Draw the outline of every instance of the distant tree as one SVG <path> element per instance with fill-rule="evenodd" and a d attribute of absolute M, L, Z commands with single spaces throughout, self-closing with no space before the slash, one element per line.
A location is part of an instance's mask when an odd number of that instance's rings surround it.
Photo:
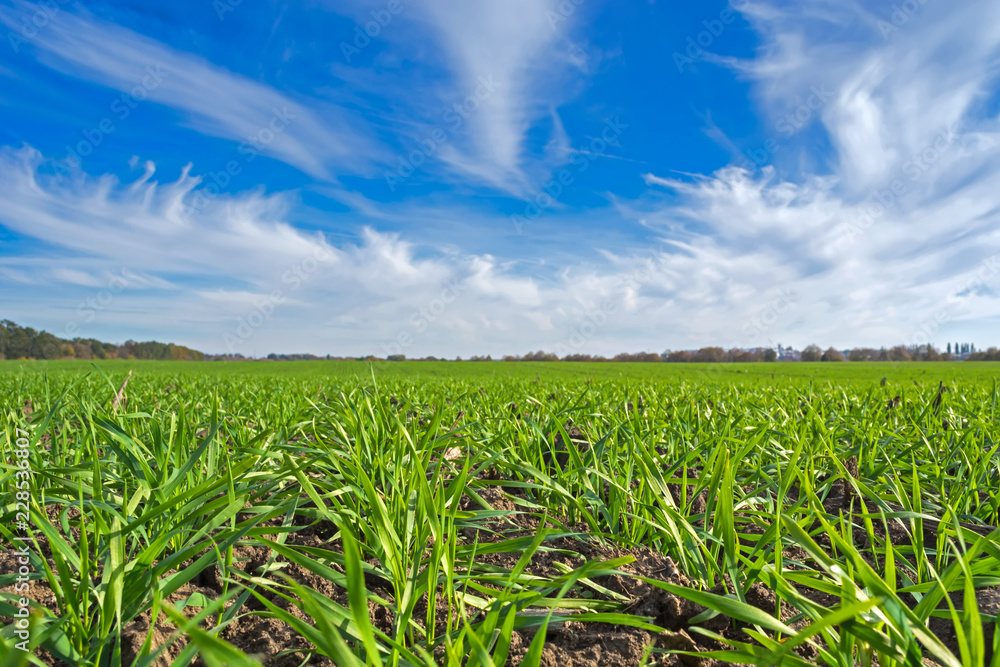
<path fill-rule="evenodd" d="M 393 361 L 391 362 L 400 361 L 406 361 L 406 354 L 394 354 L 392 355 L 388 355 L 386 358 L 387 361 Z"/>
<path fill-rule="evenodd" d="M 744 350 L 737 348 L 732 348 L 727 354 L 727 360 L 740 363 L 759 362 L 764 360 L 765 350 L 761 349 Z"/>
<path fill-rule="evenodd" d="M 904 345 L 897 345 L 890 349 L 887 356 L 889 361 L 910 361 L 912 357 L 909 350 Z"/>
<path fill-rule="evenodd" d="M 817 345 L 812 344 L 804 348 L 801 354 L 801 360 L 804 362 L 809 362 L 820 361 L 823 353 Z"/>
<path fill-rule="evenodd" d="M 547 353 L 541 350 L 536 351 L 538 352 L 530 353 L 520 358 L 521 361 L 558 361 L 559 359 L 555 354 Z"/>
<path fill-rule="evenodd" d="M 821 355 L 821 361 L 828 362 L 844 362 L 845 359 L 841 351 L 836 349 L 831 346 Z"/>
<path fill-rule="evenodd" d="M 947 354 L 950 355 L 952 350 L 952 346 L 950 342 L 947 345 Z"/>
<path fill-rule="evenodd" d="M 613 359 L 613 361 L 620 362 L 658 362 L 662 360 L 659 354 L 648 352 L 641 352 L 639 353 L 623 353 L 616 355 Z"/>
<path fill-rule="evenodd" d="M 9 341 L 10 337 L 10 332 L 7 325 L 13 325 L 13 323 L 5 320 L 5 321 L 0 322 L 0 359 L 6 359 L 8 354 Z"/>
<path fill-rule="evenodd" d="M 774 349 L 768 348 L 763 352 L 763 362 L 775 362 L 777 359 L 777 353 Z"/>
<path fill-rule="evenodd" d="M 726 353 L 721 347 L 706 347 L 698 350 L 694 356 L 694 361 L 705 363 L 718 363 L 726 361 Z"/>
<path fill-rule="evenodd" d="M 60 357 L 62 346 L 62 341 L 48 332 L 42 331 L 35 336 L 31 342 L 31 349 L 30 356 L 36 359 L 56 359 Z"/>
<path fill-rule="evenodd" d="M 8 335 L 6 345 L 5 356 L 9 359 L 27 358 L 31 356 L 31 343 L 35 333 L 34 329 L 21 327 L 11 322 L 6 322 Z"/>
<path fill-rule="evenodd" d="M 606 362 L 609 360 L 602 356 L 597 355 L 591 356 L 593 355 L 581 354 L 577 353 L 575 354 L 567 355 L 562 358 L 562 361 L 577 362 Z"/>
<path fill-rule="evenodd" d="M 29 327 L 22 327 L 7 319 L 0 323 L 0 356 L 11 359 L 22 358 L 47 359 L 69 358 L 88 359 L 95 358 L 99 359 L 116 358 L 198 360 L 204 359 L 203 353 L 181 346 L 153 341 L 141 342 L 130 340 L 120 346 L 91 339 L 76 338 L 72 340 L 65 340 L 45 331 L 39 332 Z"/>
<path fill-rule="evenodd" d="M 938 361 L 942 360 L 942 354 L 932 345 L 928 343 L 922 351 L 921 358 L 926 361 Z"/>

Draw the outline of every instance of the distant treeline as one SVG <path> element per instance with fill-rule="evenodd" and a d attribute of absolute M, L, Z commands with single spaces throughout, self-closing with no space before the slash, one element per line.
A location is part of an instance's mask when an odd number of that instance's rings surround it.
<path fill-rule="evenodd" d="M 707 347 L 696 351 L 667 351 L 661 354 L 650 352 L 622 353 L 610 358 L 602 356 L 575 353 L 560 357 L 555 354 L 538 351 L 521 356 L 507 355 L 500 361 L 561 361 L 584 362 L 734 362 L 777 361 L 777 355 L 774 349 L 766 348 L 747 350 L 734 349 L 727 351 L 720 347 Z M 491 357 L 472 357 L 470 361 L 491 361 Z"/>
<path fill-rule="evenodd" d="M 555 354 L 542 351 L 533 352 L 523 355 L 509 355 L 502 357 L 499 361 L 512 362 L 563 361 L 572 362 L 689 362 L 717 363 L 722 362 L 756 362 L 777 361 L 778 355 L 773 349 L 767 348 L 748 350 L 725 350 L 719 347 L 709 347 L 694 351 L 668 351 L 661 354 L 651 352 L 621 353 L 611 358 L 598 355 L 572 354 L 561 357 Z M 468 361 L 493 361 L 491 356 L 473 356 Z"/>
<path fill-rule="evenodd" d="M 636 362 L 701 363 L 803 361 L 857 362 L 862 361 L 945 361 L 959 359 L 971 361 L 1000 361 L 1000 351 L 994 346 L 985 351 L 978 350 L 971 344 L 954 344 L 957 355 L 951 355 L 952 346 L 949 342 L 946 352 L 939 351 L 932 345 L 909 346 L 899 345 L 889 348 L 856 348 L 851 350 L 823 349 L 815 345 L 809 345 L 800 352 L 787 348 L 725 349 L 721 347 L 706 347 L 695 350 L 625 353 L 610 357 L 577 353 L 562 356 L 542 351 L 530 352 L 524 355 L 507 355 L 498 360 L 508 362 L 557 361 L 584 362 Z M 82 338 L 61 339 L 47 332 L 20 326 L 8 319 L 0 322 L 0 359 L 104 359 L 249 361 L 241 354 L 207 354 L 179 345 L 154 341 L 140 342 L 129 340 L 120 345 Z M 271 361 L 328 360 L 351 361 L 400 361 L 408 359 L 403 354 L 390 355 L 384 359 L 370 355 L 361 357 L 319 356 L 312 354 L 272 354 L 265 359 Z M 466 361 L 478 362 L 495 361 L 491 356 L 473 356 Z M 446 361 L 444 357 L 426 356 L 417 361 Z"/>
<path fill-rule="evenodd" d="M 203 353 L 183 346 L 153 341 L 145 342 L 127 341 L 121 345 L 103 342 L 92 339 L 75 338 L 71 340 L 61 339 L 45 331 L 40 332 L 28 327 L 22 327 L 9 320 L 3 320 L 0 324 L 0 359 L 131 359 L 154 360 L 205 360 Z"/>
<path fill-rule="evenodd" d="M 509 355 L 502 357 L 499 361 L 529 362 L 546 361 L 613 362 L 734 363 L 787 361 L 857 362 L 862 361 L 946 361 L 960 359 L 975 361 L 1000 361 L 1000 352 L 997 348 L 955 356 L 947 352 L 940 352 L 931 345 L 909 346 L 900 345 L 889 348 L 857 348 L 850 350 L 839 350 L 832 347 L 825 350 L 815 345 L 809 345 L 800 352 L 787 348 L 757 348 L 748 350 L 735 348 L 727 350 L 721 347 L 706 347 L 695 350 L 666 351 L 662 353 L 645 352 L 635 353 L 623 353 L 610 357 L 581 354 L 571 354 L 560 357 L 555 354 L 542 351 L 530 352 L 524 355 Z M 474 356 L 467 360 L 472 362 L 494 361 L 491 356 Z M 398 361 L 407 359 L 404 355 L 389 355 L 387 361 Z"/>

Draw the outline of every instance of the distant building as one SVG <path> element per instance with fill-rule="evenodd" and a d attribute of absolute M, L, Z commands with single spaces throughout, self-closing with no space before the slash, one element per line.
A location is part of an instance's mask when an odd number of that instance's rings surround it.
<path fill-rule="evenodd" d="M 778 353 L 778 361 L 801 361 L 801 355 L 800 351 L 795 350 L 789 347 L 785 347 L 779 346 Z"/>

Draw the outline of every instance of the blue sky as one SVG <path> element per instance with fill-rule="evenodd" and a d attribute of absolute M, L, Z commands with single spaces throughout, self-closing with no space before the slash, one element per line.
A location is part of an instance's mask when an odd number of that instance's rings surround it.
<path fill-rule="evenodd" d="M 4 317 L 66 337 L 169 340 L 212 352 L 446 355 L 503 354 L 542 349 L 563 354 L 812 343 L 841 347 L 959 341 L 995 345 L 1000 298 L 1000 125 L 1000 4 L 984 1 L 907 0 L 903 2 L 773 1 L 610 3 L 597 0 L 389 0 L 294 3 L 214 1 L 83 3 L 55 0 L 44 5 L 2 0 L 0 10 L 0 274 Z"/>

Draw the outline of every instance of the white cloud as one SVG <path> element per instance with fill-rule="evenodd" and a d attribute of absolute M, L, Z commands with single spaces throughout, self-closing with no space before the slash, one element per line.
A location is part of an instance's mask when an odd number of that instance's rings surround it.
<path fill-rule="evenodd" d="M 32 149 L 0 151 L 0 224 L 52 246 L 30 258 L 0 258 L 0 274 L 30 289 L 58 280 L 96 291 L 109 267 L 141 267 L 143 281 L 120 295 L 98 321 L 125 328 L 139 322 L 165 337 L 212 351 L 223 349 L 222 336 L 270 301 L 272 306 L 239 352 L 387 353 L 395 347 L 412 356 L 522 352 L 539 349 L 609 354 L 627 350 L 766 344 L 878 345 L 954 338 L 949 332 L 1000 316 L 1000 268 L 970 283 L 1000 250 L 1000 194 L 990 176 L 1000 170 L 1000 126 L 986 99 L 995 92 L 1000 7 L 979 1 L 952 8 L 930 2 L 885 40 L 877 29 L 878 14 L 851 4 L 815 1 L 802 3 L 752 3 L 746 13 L 764 40 L 755 60 L 726 62 L 752 80 L 755 97 L 768 120 L 782 119 L 823 89 L 816 130 L 785 139 L 781 163 L 753 174 L 735 167 L 683 178 L 646 173 L 647 194 L 594 213 L 605 225 L 642 224 L 651 248 L 600 248 L 605 232 L 583 235 L 566 212 L 552 211 L 561 233 L 557 257 L 523 246 L 505 254 L 469 250 L 469 209 L 449 205 L 381 204 L 351 192 L 341 197 L 362 214 L 339 214 L 337 228 L 357 230 L 357 237 L 331 241 L 292 222 L 302 211 L 293 193 L 242 192 L 190 212 L 201 179 L 189 171 L 160 184 L 153 164 L 132 184 L 106 175 L 61 183 L 46 174 L 43 157 Z M 546 59 L 563 48 L 566 23 L 551 32 L 541 3 L 500 11 L 495 3 L 466 6 L 444 1 L 422 8 L 424 22 L 440 36 L 454 76 L 438 99 L 466 90 L 481 74 L 507 78 L 496 112 L 471 116 L 452 152 L 444 155 L 456 169 L 511 191 L 530 187 L 532 171 L 545 161 L 527 147 L 527 131 L 552 111 L 543 101 L 560 91 L 540 91 Z M 114 81 L 121 78 L 102 49 L 95 55 L 77 55 L 78 64 Z M 79 290 L 52 306 L 56 319 L 80 300 Z M 285 159 L 307 165 L 300 145 L 288 145 Z M 503 217 L 478 214 L 476 225 L 510 225 Z M 206 123 L 233 119 L 192 108 Z M 821 130 L 833 151 L 814 149 Z M 533 270 L 509 256 L 534 255 Z M 825 158 L 818 173 L 801 167 L 819 162 Z M 314 229 L 325 222 L 312 212 Z"/>
<path fill-rule="evenodd" d="M 343 173 L 375 175 L 379 168 L 395 169 L 400 156 L 394 155 L 375 138 L 384 119 L 390 122 L 387 135 L 395 135 L 405 156 L 440 131 L 448 138 L 434 147 L 429 162 L 416 166 L 521 196 L 537 191 L 553 167 L 568 160 L 571 146 L 558 114 L 558 106 L 573 95 L 574 74 L 586 74 L 590 60 L 598 58 L 570 39 L 587 8 L 558 0 L 489 0 L 477 3 L 439 0 L 411 4 L 378 38 L 392 41 L 424 66 L 443 75 L 400 78 L 386 68 L 368 70 L 332 65 L 334 76 L 348 89 L 366 95 L 353 97 L 330 88 L 299 94 L 283 91 L 89 14 L 62 9 L 30 42 L 30 49 L 48 67 L 178 111 L 181 123 L 201 133 L 231 140 L 240 146 L 231 157 L 242 160 L 258 152 L 279 159 L 322 181 L 334 181 Z M 16 0 L 14 8 L 0 8 L 0 23 L 18 30 L 21 14 L 34 12 L 38 5 Z M 369 107 L 371 99 L 382 99 L 381 121 L 363 117 L 347 107 Z M 371 21 L 371 9 L 385 11 L 384 3 L 356 0 L 358 21 Z M 128 112 L 120 100 L 108 116 Z"/>
<path fill-rule="evenodd" d="M 447 52 L 455 78 L 452 95 L 464 97 L 475 92 L 483 78 L 493 79 L 500 85 L 469 116 L 466 143 L 450 147 L 443 156 L 453 164 L 498 185 L 524 190 L 527 186 L 523 172 L 526 134 L 536 121 L 546 114 L 545 102 L 554 100 L 543 88 L 546 78 L 565 65 L 555 56 L 566 46 L 562 39 L 568 20 L 553 21 L 558 16 L 558 3 L 553 0 L 490 0 L 473 4 L 460 0 L 439 0 L 422 6 Z"/>
<path fill-rule="evenodd" d="M 353 67 L 337 67 L 334 72 L 371 93 L 391 97 L 391 108 L 406 109 L 395 122 L 398 131 L 410 144 L 404 154 L 431 138 L 435 130 L 447 137 L 443 142 L 435 141 L 430 160 L 418 169 L 434 169 L 436 161 L 444 162 L 444 173 L 520 196 L 538 189 L 553 166 L 568 160 L 570 138 L 565 134 L 556 108 L 573 94 L 574 74 L 586 74 L 591 55 L 572 39 L 574 30 L 587 10 L 577 2 L 554 0 L 484 0 L 476 3 L 459 0 L 434 0 L 410 4 L 377 38 L 395 44 L 391 56 L 386 56 L 387 66 L 361 71 Z M 421 65 L 419 72 L 398 80 L 392 74 L 402 53 Z M 385 5 L 374 0 L 355 0 L 356 17 L 360 24 L 372 19 L 368 12 L 382 10 Z M 344 11 L 343 3 L 331 3 L 336 11 Z"/>
<path fill-rule="evenodd" d="M 976 108 L 996 85 L 996 69 L 1000 62 L 1000 6 L 988 0 L 975 0 L 954 5 L 939 2 L 905 3 L 864 7 L 859 4 L 811 0 L 804 2 L 750 3 L 744 13 L 764 40 L 755 59 L 743 61 L 721 59 L 754 81 L 756 96 L 765 114 L 776 120 L 812 101 L 836 153 L 835 169 L 844 187 L 857 196 L 896 176 L 908 158 L 923 149 L 944 129 L 970 133 L 995 124 L 995 118 L 983 117 Z M 817 103 L 816 90 L 832 91 L 824 103 Z"/>
<path fill-rule="evenodd" d="M 156 165 L 148 164 L 145 174 L 134 183 L 120 183 L 112 176 L 91 177 L 81 174 L 72 182 L 47 173 L 46 161 L 36 149 L 0 149 L 0 198 L 7 204 L 0 213 L 0 224 L 15 233 L 44 243 L 34 256 L 0 259 L 0 273 L 44 286 L 55 280 L 85 288 L 58 296 L 48 293 L 50 326 L 62 334 L 65 322 L 80 323 L 73 310 L 90 296 L 107 290 L 111 274 L 125 275 L 94 325 L 120 325 L 127 331 L 160 323 L 160 336 L 212 350 L 224 350 L 222 337 L 257 308 L 268 312 L 267 325 L 254 332 L 252 344 L 265 351 L 309 348 L 357 354 L 377 351 L 374 346 L 408 330 L 415 336 L 432 327 L 439 332 L 421 342 L 426 347 L 451 347 L 441 337 L 475 341 L 477 314 L 518 320 L 517 308 L 543 304 L 534 282 L 511 275 L 490 257 L 429 251 L 399 237 L 359 225 L 360 239 L 333 247 L 322 234 L 302 232 L 287 221 L 291 197 L 253 192 L 210 200 L 205 207 L 191 208 L 199 193 L 200 178 L 185 169 L 178 179 L 161 185 L 153 179 Z M 187 323 L 198 323 L 194 333 Z"/>
<path fill-rule="evenodd" d="M 526 278 L 521 278 L 504 275 L 497 269 L 496 260 L 492 257 L 488 255 L 481 257 L 477 257 L 472 260 L 470 268 L 471 272 L 467 279 L 467 285 L 479 299 L 486 298 L 500 298 L 515 306 L 536 307 L 542 304 L 542 297 L 538 288 L 533 280 Z"/>
<path fill-rule="evenodd" d="M 126 269 L 129 279 L 92 324 L 118 333 L 110 338 L 141 337 L 137 330 L 211 351 L 225 350 L 224 337 L 255 316 L 260 323 L 235 349 L 246 354 L 299 351 L 345 354 L 499 354 L 540 349 L 613 355 L 626 350 L 696 347 L 708 344 L 751 346 L 772 343 L 889 344 L 913 337 L 927 320 L 946 308 L 946 323 L 1000 315 L 1000 302 L 994 296 L 1000 274 L 970 285 L 970 275 L 987 254 L 1000 252 L 997 192 L 985 181 L 975 180 L 914 210 L 905 199 L 851 239 L 844 228 L 857 221 L 857 211 L 837 196 L 838 181 L 820 177 L 798 185 L 769 172 L 758 179 L 734 167 L 691 182 L 648 175 L 651 193 L 636 202 L 617 202 L 621 216 L 643 220 L 656 240 L 647 250 L 602 251 L 599 265 L 569 259 L 547 277 L 531 277 L 517 261 L 416 243 L 407 235 L 381 232 L 355 219 L 359 238 L 333 245 L 320 234 L 304 232 L 289 222 L 292 198 L 251 192 L 216 199 L 203 209 L 186 208 L 198 192 L 199 178 L 185 171 L 179 179 L 160 185 L 151 164 L 138 185 L 105 176 L 64 182 L 46 174 L 41 154 L 29 148 L 0 151 L 0 225 L 48 245 L 34 256 L 0 259 L 0 274 L 20 281 L 28 309 L 33 287 L 46 290 L 49 320 L 25 319 L 60 333 L 65 322 L 79 323 L 78 304 L 107 290 L 109 277 Z M 958 142 L 950 172 L 963 163 L 980 164 L 996 151 L 997 142 L 980 141 L 970 147 Z M 55 298 L 48 286 L 56 278 L 79 286 Z M 914 182 L 911 198 L 918 202 L 936 178 Z M 656 193 L 666 187 L 675 191 L 671 206 L 663 206 Z M 437 208 L 432 215 L 443 220 L 449 211 Z M 81 336 L 104 330 L 83 328 Z"/>
<path fill-rule="evenodd" d="M 254 309 L 257 304 L 272 298 L 271 293 L 261 292 L 253 292 L 246 290 L 227 290 L 222 288 L 211 290 L 197 290 L 193 293 L 205 301 L 228 308 L 231 314 L 241 315 L 246 313 L 247 309 Z M 289 305 L 303 305 L 302 301 L 290 301 L 286 298 L 282 298 L 282 304 Z"/>
<path fill-rule="evenodd" d="M 98 278 L 84 271 L 73 269 L 57 268 L 52 271 L 52 276 L 58 281 L 88 287 L 99 287 L 103 284 Z"/>
<path fill-rule="evenodd" d="M 762 113 L 777 129 L 787 114 L 806 109 L 833 146 L 826 160 L 815 131 L 783 136 L 778 163 L 753 174 L 732 166 L 710 175 L 675 178 L 645 174 L 650 191 L 636 202 L 616 201 L 619 212 L 675 243 L 682 252 L 669 256 L 670 275 L 658 275 L 639 291 L 638 306 L 657 324 L 681 316 L 691 344 L 760 341 L 852 345 L 934 341 L 944 345 L 950 331 L 974 329 L 1000 313 L 1000 299 L 993 298 L 1000 276 L 991 274 L 989 282 L 960 300 L 953 293 L 1000 250 L 1000 195 L 988 177 L 1000 168 L 1000 126 L 984 101 L 995 94 L 1000 56 L 1000 6 L 987 2 L 963 3 L 961 7 L 926 2 L 883 39 L 878 21 L 890 21 L 893 8 L 862 9 L 857 3 L 817 1 L 750 3 L 744 12 L 763 39 L 756 58 L 744 61 L 715 58 L 751 79 Z M 794 297 L 796 304 L 776 317 L 768 304 L 783 293 Z M 769 313 L 770 325 L 758 327 L 761 312 Z M 803 166 L 820 163 L 820 174 Z"/>
<path fill-rule="evenodd" d="M 274 272 L 314 252 L 317 247 L 332 251 L 321 236 L 309 238 L 280 219 L 289 206 L 289 196 L 265 196 L 253 193 L 237 198 L 219 198 L 198 209 L 192 209 L 193 193 L 202 180 L 185 169 L 177 180 L 163 185 L 149 179 L 153 173 L 148 171 L 138 182 L 123 185 L 111 174 L 94 179 L 83 175 L 71 180 L 44 173 L 45 160 L 39 152 L 28 147 L 18 150 L 0 149 L 0 197 L 6 202 L 0 218 L 5 227 L 51 245 L 108 261 L 107 265 L 155 273 L 185 272 L 195 268 L 209 275 L 226 276 L 239 266 L 251 265 L 262 274 Z"/>
<path fill-rule="evenodd" d="M 179 51 L 122 27 L 63 9 L 29 42 L 38 49 L 40 60 L 57 70 L 113 88 L 118 91 L 176 109 L 194 130 L 240 143 L 239 160 L 258 153 L 277 158 L 318 179 L 332 180 L 337 172 L 362 172 L 378 154 L 378 149 L 366 136 L 362 127 L 341 108 L 304 97 L 297 99 L 268 86 L 210 63 L 200 57 Z M 34 12 L 35 4 L 17 2 L 18 12 L 11 8 L 0 8 L 0 23 L 18 31 L 20 14 Z M 110 102 L 109 117 L 129 112 L 135 102 Z"/>
<path fill-rule="evenodd" d="M 654 340 L 662 340 L 684 329 L 668 309 L 650 318 L 666 301 L 655 291 L 668 292 L 677 305 L 720 302 L 711 292 L 723 269 L 704 266 L 715 259 L 692 245 L 680 254 L 668 245 L 646 256 L 615 255 L 605 267 L 571 268 L 543 281 L 522 274 L 517 263 L 501 262 L 492 256 L 416 245 L 400 236 L 362 227 L 357 241 L 331 245 L 322 235 L 303 232 L 288 222 L 289 197 L 252 192 L 214 200 L 204 209 L 188 210 L 200 180 L 186 171 L 178 179 L 162 185 L 154 180 L 155 166 L 150 165 L 139 186 L 106 176 L 68 181 L 45 175 L 45 162 L 37 150 L 0 150 L 0 198 L 9 204 L 0 213 L 0 223 L 18 234 L 35 238 L 48 246 L 33 257 L 0 260 L 0 270 L 16 270 L 45 283 L 53 273 L 81 284 L 82 289 L 55 296 L 48 292 L 49 320 L 41 322 L 61 334 L 65 322 L 80 323 L 75 313 L 79 303 L 108 289 L 95 276 L 127 270 L 129 278 L 92 324 L 135 338 L 135 328 L 214 352 L 225 349 L 222 339 L 259 310 L 261 323 L 236 351 L 255 352 L 306 350 L 349 354 L 382 353 L 395 341 L 407 354 L 498 354 L 567 345 L 573 330 L 593 312 L 612 302 L 617 312 L 587 344 L 609 354 L 636 342 L 633 329 L 653 320 L 668 325 Z M 654 267 L 645 278 L 630 281 L 645 263 Z M 101 329 L 82 329 L 80 335 L 93 335 Z"/>

